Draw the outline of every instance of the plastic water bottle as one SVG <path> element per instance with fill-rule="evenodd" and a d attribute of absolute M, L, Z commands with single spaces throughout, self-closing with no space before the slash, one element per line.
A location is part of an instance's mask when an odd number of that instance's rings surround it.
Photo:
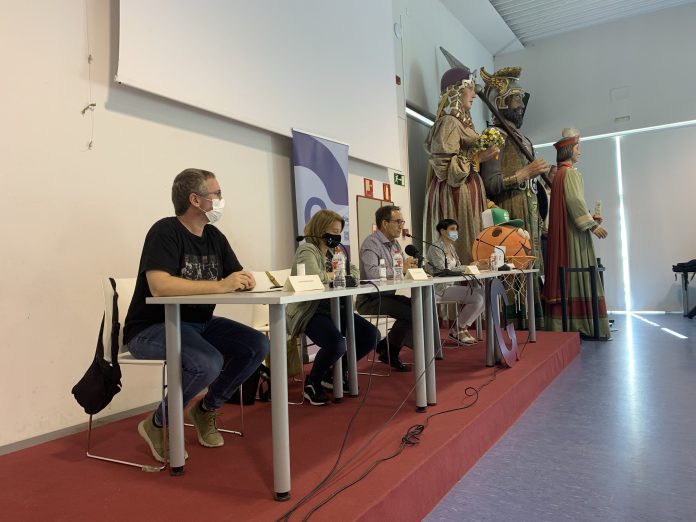
<path fill-rule="evenodd" d="M 489 268 L 491 271 L 496 270 L 497 266 L 496 265 L 496 256 L 495 251 L 494 249 L 491 253 L 489 263 Z"/>
<path fill-rule="evenodd" d="M 386 282 L 387 278 L 387 273 L 385 261 L 382 257 L 379 260 L 379 278 L 380 282 Z"/>
<path fill-rule="evenodd" d="M 403 255 L 399 252 L 393 253 L 393 276 L 395 281 L 403 281 Z"/>
<path fill-rule="evenodd" d="M 339 251 L 334 254 L 332 258 L 332 270 L 334 275 L 333 284 L 334 288 L 346 288 L 345 256 L 342 252 Z"/>

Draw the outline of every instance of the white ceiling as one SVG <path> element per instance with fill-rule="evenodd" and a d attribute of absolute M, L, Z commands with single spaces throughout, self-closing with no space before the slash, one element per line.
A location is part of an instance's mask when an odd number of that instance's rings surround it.
<path fill-rule="evenodd" d="M 461 22 L 494 56 L 506 52 L 517 50 L 539 39 L 628 17 L 695 2 L 696 0 L 442 0 L 442 2 Z"/>

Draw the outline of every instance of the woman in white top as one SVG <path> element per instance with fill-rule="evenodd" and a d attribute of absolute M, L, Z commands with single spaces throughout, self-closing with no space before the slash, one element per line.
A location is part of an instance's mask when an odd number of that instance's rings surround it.
<path fill-rule="evenodd" d="M 476 288 L 472 286 L 435 284 L 435 292 L 442 301 L 455 301 L 461 305 L 458 321 L 459 331 L 450 331 L 450 335 L 460 342 L 467 344 L 474 344 L 478 341 L 468 333 L 468 328 L 484 310 L 485 304 L 484 293 L 481 287 Z M 452 219 L 442 219 L 436 226 L 438 237 L 428 251 L 428 261 L 430 270 L 435 273 L 446 268 L 455 271 L 463 266 L 460 261 L 455 249 L 455 243 L 458 238 L 458 223 Z"/>

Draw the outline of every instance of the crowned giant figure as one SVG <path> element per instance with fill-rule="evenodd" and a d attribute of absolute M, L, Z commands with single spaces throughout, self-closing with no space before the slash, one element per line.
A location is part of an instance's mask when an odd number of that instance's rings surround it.
<path fill-rule="evenodd" d="M 543 327 L 543 312 L 541 307 L 539 277 L 543 272 L 541 245 L 542 218 L 540 214 L 540 204 L 547 205 L 546 194 L 540 185 L 539 176 L 548 172 L 549 167 L 543 158 L 534 159 L 534 151 L 531 141 L 519 130 L 522 126 L 529 96 L 518 82 L 522 69 L 518 67 L 507 67 L 490 74 L 482 67 L 479 72 L 485 84 L 484 94 L 497 110 L 493 115 L 493 124 L 505 137 L 505 143 L 497 158 L 490 159 L 481 165 L 481 174 L 488 197 L 501 207 L 508 211 L 511 219 L 519 219 L 523 221 L 523 228 L 529 232 L 532 250 L 531 255 L 536 257 L 533 267 L 539 269 L 539 273 L 534 276 L 535 309 L 536 323 L 538 327 Z M 526 328 L 526 309 L 523 303 L 516 303 L 512 299 L 506 312 L 509 320 L 517 319 L 516 326 Z"/>

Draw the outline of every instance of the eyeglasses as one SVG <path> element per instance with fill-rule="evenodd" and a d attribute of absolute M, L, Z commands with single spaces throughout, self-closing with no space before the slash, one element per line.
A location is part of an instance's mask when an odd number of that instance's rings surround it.
<path fill-rule="evenodd" d="M 397 223 L 397 225 L 401 226 L 405 224 L 406 222 L 405 220 L 401 219 L 395 220 L 391 220 L 390 218 L 389 222 Z"/>
<path fill-rule="evenodd" d="M 205 193 L 203 194 L 196 194 L 200 197 L 207 197 L 205 196 L 213 195 L 217 196 L 218 200 L 222 198 L 222 194 L 221 190 L 217 190 L 219 191 Z"/>

